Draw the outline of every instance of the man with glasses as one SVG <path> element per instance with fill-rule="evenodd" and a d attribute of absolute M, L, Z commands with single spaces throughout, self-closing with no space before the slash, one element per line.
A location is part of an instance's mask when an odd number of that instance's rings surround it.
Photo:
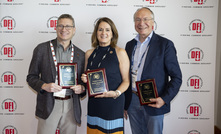
<path fill-rule="evenodd" d="M 129 88 L 125 93 L 126 104 L 125 107 L 125 118 L 127 118 L 127 114 L 129 115 L 130 123 L 133 134 L 162 134 L 163 128 L 163 124 L 164 114 L 170 112 L 170 103 L 175 96 L 178 92 L 182 82 L 182 76 L 178 61 L 177 62 L 176 50 L 172 41 L 158 35 L 153 31 L 154 25 L 154 13 L 148 8 L 144 7 L 137 10 L 134 15 L 135 30 L 138 32 L 137 36 L 126 44 L 126 50 L 130 58 L 131 64 L 130 78 L 131 82 Z M 135 82 L 137 81 L 139 82 L 148 79 L 155 79 L 157 89 L 159 97 L 150 99 L 152 103 L 142 106 L 141 107 L 140 103 L 137 90 Z"/>
<path fill-rule="evenodd" d="M 38 123 L 37 134 L 55 134 L 57 127 L 60 129 L 61 134 L 76 134 L 77 125 L 81 123 L 81 109 L 79 96 L 80 97 L 84 95 L 85 89 L 79 76 L 84 72 L 84 58 L 85 53 L 80 49 L 73 44 L 71 40 L 75 33 L 76 29 L 74 20 L 72 16 L 68 14 L 63 14 L 58 18 L 56 30 L 57 38 L 40 44 L 34 49 L 33 56 L 30 64 L 29 71 L 27 77 L 27 81 L 30 87 L 34 89 L 37 93 L 37 100 L 36 111 L 35 113 L 38 118 Z M 77 63 L 77 73 L 79 80 L 77 80 L 78 85 L 74 85 L 69 89 L 62 89 L 62 87 L 58 85 L 58 78 L 57 67 L 58 63 Z"/>

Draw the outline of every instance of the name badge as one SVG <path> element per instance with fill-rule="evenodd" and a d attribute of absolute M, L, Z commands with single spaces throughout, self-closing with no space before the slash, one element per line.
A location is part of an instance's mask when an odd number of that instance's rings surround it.
<path fill-rule="evenodd" d="M 66 93 L 66 89 L 62 89 L 62 90 L 58 92 L 54 92 L 53 95 L 54 96 L 58 97 L 65 98 Z M 55 84 L 58 84 L 58 80 L 56 78 Z M 56 77 L 57 77 L 57 76 L 56 75 Z"/>
<path fill-rule="evenodd" d="M 62 89 L 62 90 L 58 92 L 54 92 L 53 96 L 64 98 L 65 98 L 66 93 L 66 89 Z"/>

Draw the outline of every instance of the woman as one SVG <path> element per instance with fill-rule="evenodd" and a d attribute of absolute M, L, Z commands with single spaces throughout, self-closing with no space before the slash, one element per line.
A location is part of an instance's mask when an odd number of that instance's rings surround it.
<path fill-rule="evenodd" d="M 85 55 L 85 69 L 88 70 L 88 69 L 92 70 L 100 68 L 105 68 L 107 79 L 109 91 L 94 97 L 90 97 L 88 101 L 88 105 L 87 128 L 87 134 L 104 134 L 108 133 L 108 134 L 112 133 L 123 134 L 124 128 L 123 118 L 124 108 L 124 93 L 127 89 L 129 85 L 129 60 L 127 54 L 125 50 L 116 46 L 118 39 L 118 33 L 116 28 L 113 22 L 108 18 L 104 17 L 99 19 L 94 29 L 92 36 L 92 45 L 93 49 L 88 50 Z M 82 82 L 87 83 L 86 74 L 82 74 Z"/>

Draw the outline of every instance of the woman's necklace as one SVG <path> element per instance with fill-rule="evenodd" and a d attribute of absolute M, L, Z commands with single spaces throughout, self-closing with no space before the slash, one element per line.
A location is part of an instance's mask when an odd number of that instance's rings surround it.
<path fill-rule="evenodd" d="M 106 56 L 110 50 L 110 46 L 107 50 L 107 51 L 103 56 L 101 60 L 98 65 L 98 69 L 100 67 L 101 63 L 106 57 Z M 96 56 L 96 52 L 95 52 L 93 56 L 93 58 L 90 64 L 91 67 L 93 65 L 93 61 Z M 97 46 L 96 51 L 97 51 L 99 47 L 100 46 Z"/>

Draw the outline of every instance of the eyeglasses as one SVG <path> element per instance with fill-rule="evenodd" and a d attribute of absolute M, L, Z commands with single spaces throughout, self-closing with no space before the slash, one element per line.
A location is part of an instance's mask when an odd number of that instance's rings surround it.
<path fill-rule="evenodd" d="M 152 18 L 148 19 L 150 18 L 146 18 L 140 19 L 142 18 L 137 18 L 136 17 L 135 22 L 141 22 L 143 19 L 143 22 L 149 22 L 149 21 L 154 19 Z"/>
<path fill-rule="evenodd" d="M 71 30 L 71 28 L 75 27 L 73 26 L 66 25 L 68 26 L 61 25 L 57 25 L 57 27 L 60 31 L 61 30 L 64 28 L 67 30 Z"/>

